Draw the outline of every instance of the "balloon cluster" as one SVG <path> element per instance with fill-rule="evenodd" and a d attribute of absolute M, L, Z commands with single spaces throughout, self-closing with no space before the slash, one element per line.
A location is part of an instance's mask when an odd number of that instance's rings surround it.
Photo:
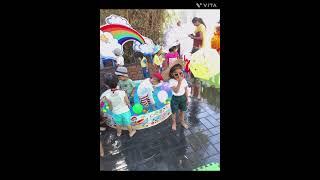
<path fill-rule="evenodd" d="M 103 113 L 107 113 L 108 109 L 109 111 L 109 107 L 108 103 L 107 103 L 103 101 L 101 101 L 100 106 L 101 110 Z"/>

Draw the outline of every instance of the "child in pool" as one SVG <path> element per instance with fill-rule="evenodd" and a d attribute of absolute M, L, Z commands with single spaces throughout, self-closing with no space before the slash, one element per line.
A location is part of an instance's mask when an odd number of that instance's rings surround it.
<path fill-rule="evenodd" d="M 155 109 L 156 111 L 155 105 L 155 101 L 154 101 L 152 92 L 153 92 L 152 78 L 148 78 L 144 80 L 140 83 L 140 84 L 137 91 L 139 97 L 140 103 L 144 108 L 144 112 L 147 112 L 149 108 L 150 105 L 154 111 Z"/>
<path fill-rule="evenodd" d="M 186 80 L 184 77 L 182 69 L 182 65 L 178 64 L 175 64 L 170 70 L 169 75 L 171 79 L 169 81 L 169 85 L 172 89 L 173 91 L 173 95 L 171 100 L 172 120 L 172 130 L 176 131 L 176 114 L 179 110 L 179 116 L 177 117 L 180 117 L 181 124 L 184 128 L 188 129 L 188 126 L 184 119 L 186 109 L 187 111 L 188 99 L 188 89 L 187 91 L 188 85 Z"/>
<path fill-rule="evenodd" d="M 151 78 L 150 81 L 154 88 L 158 87 L 162 85 L 163 79 L 162 75 L 159 73 L 154 73 Z"/>
<path fill-rule="evenodd" d="M 142 90 L 138 89 L 139 92 L 142 91 L 144 95 L 139 97 L 140 101 L 140 102 L 144 107 L 144 108 L 146 112 L 146 108 L 147 110 L 150 104 L 153 110 L 156 110 L 154 98 L 153 100 L 153 92 L 154 88 L 161 86 L 162 84 L 163 79 L 161 74 L 159 73 L 154 73 L 151 78 L 148 78 L 143 81 L 141 86 L 138 88 L 143 88 Z"/>
<path fill-rule="evenodd" d="M 134 102 L 134 97 L 135 85 L 133 81 L 128 77 L 128 72 L 126 67 L 118 67 L 116 70 L 115 74 L 117 75 L 119 80 L 118 85 L 121 90 L 124 90 L 129 98 L 130 103 L 133 104 Z"/>
<path fill-rule="evenodd" d="M 132 137 L 136 132 L 136 130 L 132 128 L 131 123 L 131 114 L 129 109 L 130 103 L 128 97 L 125 92 L 125 91 L 118 89 L 117 90 L 118 79 L 115 75 L 111 74 L 107 74 L 105 77 L 105 82 L 110 88 L 110 89 L 103 93 L 100 98 L 101 101 L 106 101 L 109 105 L 109 107 L 112 112 L 112 116 L 115 122 L 117 131 L 117 136 L 121 136 L 121 131 L 122 133 L 121 126 L 127 127 L 127 128 L 129 132 L 129 136 Z"/>

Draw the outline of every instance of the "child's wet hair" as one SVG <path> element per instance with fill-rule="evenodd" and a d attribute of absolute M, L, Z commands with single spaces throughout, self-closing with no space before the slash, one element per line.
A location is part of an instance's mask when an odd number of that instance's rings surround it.
<path fill-rule="evenodd" d="M 174 78 L 173 74 L 177 69 L 181 69 L 182 71 L 183 68 L 181 64 L 176 64 L 172 67 L 171 68 L 169 72 L 169 76 L 170 78 Z"/>
<path fill-rule="evenodd" d="M 117 76 L 114 74 L 108 73 L 104 75 L 105 83 L 108 87 L 112 88 L 116 88 L 119 81 Z"/>

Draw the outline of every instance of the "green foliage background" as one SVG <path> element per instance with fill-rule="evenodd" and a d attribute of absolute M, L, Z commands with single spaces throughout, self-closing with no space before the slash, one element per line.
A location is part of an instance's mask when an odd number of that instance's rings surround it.
<path fill-rule="evenodd" d="M 178 18 L 177 14 L 173 10 L 157 9 L 100 9 L 100 25 L 105 25 L 105 18 L 112 14 L 118 15 L 126 18 L 134 29 L 144 36 L 152 39 L 155 44 L 163 45 L 163 37 L 164 31 L 168 26 L 177 22 Z M 124 46 L 124 55 L 125 63 L 136 63 L 136 60 L 133 59 L 133 55 L 132 42 L 127 42 Z"/>

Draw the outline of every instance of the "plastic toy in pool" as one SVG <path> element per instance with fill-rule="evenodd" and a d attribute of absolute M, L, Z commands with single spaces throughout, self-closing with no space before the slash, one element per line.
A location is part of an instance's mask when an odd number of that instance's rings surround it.
<path fill-rule="evenodd" d="M 103 101 L 100 102 L 100 106 L 101 110 L 103 113 L 107 113 L 108 109 L 109 111 L 109 106 L 107 102 L 103 100 Z"/>
<path fill-rule="evenodd" d="M 156 87 L 153 87 L 149 79 L 146 79 L 142 81 L 135 81 L 136 85 L 134 99 L 134 105 L 130 109 L 131 115 L 132 113 L 131 120 L 131 124 L 133 128 L 138 130 L 146 128 L 151 127 L 160 123 L 167 119 L 171 114 L 170 102 L 172 95 L 172 91 L 167 82 L 163 82 Z M 100 106 L 102 112 L 106 114 L 108 118 L 107 125 L 115 129 L 115 124 L 112 117 L 112 113 L 109 109 L 107 102 L 101 102 Z M 143 106 L 141 102 L 139 97 L 145 97 L 145 96 L 149 97 L 155 104 L 155 109 L 154 111 L 151 105 L 147 106 Z M 127 130 L 124 126 L 122 129 Z"/>

